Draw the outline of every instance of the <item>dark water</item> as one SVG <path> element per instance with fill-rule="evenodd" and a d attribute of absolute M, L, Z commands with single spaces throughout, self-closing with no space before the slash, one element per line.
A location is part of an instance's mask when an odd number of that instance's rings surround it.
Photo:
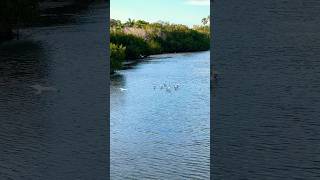
<path fill-rule="evenodd" d="M 293 0 L 289 1 L 281 0 L 258 1 L 248 0 L 226 0 L 214 2 L 215 33 L 214 62 L 219 73 L 219 80 L 216 86 L 216 95 L 213 99 L 214 107 L 214 133 L 213 142 L 214 153 L 213 178 L 215 179 L 320 179 L 320 85 L 320 1 L 314 0 Z"/>
<path fill-rule="evenodd" d="M 107 133 L 105 132 L 107 123 L 107 99 L 108 95 L 107 76 L 106 45 L 105 34 L 107 6 L 103 4 L 94 4 L 86 11 L 73 17 L 75 23 L 46 27 L 41 27 L 23 31 L 29 35 L 25 40 L 9 42 L 1 45 L 0 50 L 0 174 L 0 179 L 107 179 Z M 60 91 L 47 91 L 37 95 L 30 85 L 39 84 L 43 86 L 52 86 Z M 24 38 L 27 34 L 22 34 Z"/>
<path fill-rule="evenodd" d="M 210 52 L 201 52 L 199 53 L 173 54 L 165 55 L 152 59 L 133 67 L 132 69 L 120 71 L 119 74 L 111 78 L 110 100 L 111 118 L 111 179 L 209 179 L 210 127 L 210 81 L 209 77 L 210 73 Z M 170 84 L 171 90 L 160 89 L 159 85 L 164 83 Z M 179 88 L 175 90 L 171 87 L 176 84 L 180 84 Z M 121 91 L 120 88 L 125 88 L 127 91 Z"/>

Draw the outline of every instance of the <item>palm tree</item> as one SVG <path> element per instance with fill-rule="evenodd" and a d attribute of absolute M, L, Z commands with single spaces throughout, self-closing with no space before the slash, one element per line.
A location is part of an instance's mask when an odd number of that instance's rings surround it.
<path fill-rule="evenodd" d="M 129 27 L 133 27 L 135 23 L 135 20 L 132 20 L 130 17 L 127 22 L 126 21 L 125 26 Z"/>
<path fill-rule="evenodd" d="M 208 19 L 207 18 L 203 18 L 201 21 L 203 25 L 206 25 L 208 23 Z"/>

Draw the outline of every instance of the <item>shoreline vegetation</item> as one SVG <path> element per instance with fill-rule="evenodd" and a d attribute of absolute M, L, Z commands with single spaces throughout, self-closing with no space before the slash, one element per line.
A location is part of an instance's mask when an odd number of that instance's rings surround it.
<path fill-rule="evenodd" d="M 110 56 L 111 74 L 114 74 L 118 70 L 122 69 L 124 63 L 129 62 L 137 62 L 151 55 L 170 53 L 189 52 L 206 51 L 210 49 L 210 16 L 202 19 L 202 25 L 196 25 L 191 28 L 185 25 L 179 24 L 171 24 L 167 22 L 161 22 L 151 23 L 141 20 L 133 20 L 129 19 L 128 21 L 123 23 L 120 20 L 110 19 Z"/>
<path fill-rule="evenodd" d="M 54 23 L 61 22 L 66 20 L 63 14 L 75 13 L 88 6 L 88 5 L 95 0 L 0 0 L 0 43 L 5 41 L 9 41 L 15 39 L 19 40 L 20 34 L 19 29 L 26 27 L 30 27 L 40 25 L 49 25 L 50 23 Z"/>

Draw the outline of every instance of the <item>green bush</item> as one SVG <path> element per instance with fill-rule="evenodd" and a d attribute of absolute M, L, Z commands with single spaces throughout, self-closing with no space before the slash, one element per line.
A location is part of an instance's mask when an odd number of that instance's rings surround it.
<path fill-rule="evenodd" d="M 116 70 L 120 69 L 122 67 L 122 63 L 125 59 L 125 53 L 126 47 L 122 46 L 123 45 L 118 45 L 111 43 L 110 44 L 110 58 L 111 64 L 110 62 L 111 67 L 111 71 L 112 73 Z"/>
<path fill-rule="evenodd" d="M 149 53 L 148 51 L 149 55 L 155 54 L 159 54 L 162 53 L 162 48 L 160 43 L 155 40 L 149 40 L 151 41 L 147 41 L 148 49 L 149 47 Z"/>
<path fill-rule="evenodd" d="M 171 24 L 162 22 L 156 23 L 150 23 L 140 20 L 137 21 L 129 19 L 125 24 L 118 20 L 111 20 L 112 24 L 110 28 L 111 56 L 111 64 L 113 69 L 119 69 L 121 66 L 121 62 L 125 59 L 139 59 L 154 54 L 166 53 L 183 52 L 204 51 L 210 49 L 210 26 L 205 24 L 209 23 L 207 17 L 206 21 L 203 21 L 204 25 L 194 26 L 194 28 L 190 28 L 184 25 Z"/>
<path fill-rule="evenodd" d="M 125 55 L 126 55 L 125 59 L 136 59 L 147 56 L 148 54 L 148 47 L 147 43 L 143 38 L 135 36 L 131 34 L 125 34 L 124 32 L 118 31 L 112 31 L 110 37 L 110 42 L 116 44 L 120 44 L 126 47 Z"/>
<path fill-rule="evenodd" d="M 165 32 L 166 36 L 165 40 L 161 41 L 162 47 L 163 47 L 165 52 L 186 52 L 199 51 L 208 50 L 210 47 L 210 38 L 209 36 L 205 34 L 192 29 L 182 30 L 173 29 Z"/>

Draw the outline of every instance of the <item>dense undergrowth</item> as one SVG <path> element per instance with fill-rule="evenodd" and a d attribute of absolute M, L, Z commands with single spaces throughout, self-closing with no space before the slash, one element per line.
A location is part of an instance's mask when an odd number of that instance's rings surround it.
<path fill-rule="evenodd" d="M 165 53 L 185 52 L 204 51 L 210 49 L 210 32 L 209 17 L 203 19 L 203 25 L 197 26 L 190 28 L 188 26 L 177 24 L 171 24 L 162 22 L 152 23 L 140 20 L 136 21 L 130 19 L 125 23 L 121 23 L 121 21 L 111 19 L 110 36 L 111 67 L 111 72 L 121 68 L 121 65 L 124 60 L 137 60 L 151 55 Z"/>

